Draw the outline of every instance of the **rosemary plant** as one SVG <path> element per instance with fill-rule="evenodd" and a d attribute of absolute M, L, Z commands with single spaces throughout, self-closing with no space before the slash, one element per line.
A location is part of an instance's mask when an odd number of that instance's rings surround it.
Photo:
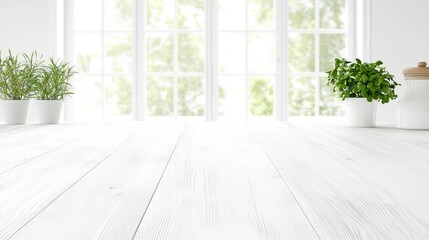
<path fill-rule="evenodd" d="M 13 55 L 9 49 L 9 55 L 3 59 L 1 52 L 0 53 L 0 98 L 6 100 L 25 100 L 29 99 L 32 95 L 34 90 L 34 83 L 38 80 L 40 76 L 40 72 L 42 68 L 43 61 L 38 56 L 36 52 L 34 52 L 30 55 L 24 54 L 22 56 L 25 61 L 20 61 L 19 55 Z"/>
<path fill-rule="evenodd" d="M 65 97 L 73 94 L 72 90 L 72 86 L 70 83 L 71 79 L 76 73 L 73 66 L 66 62 L 50 58 L 48 63 L 42 70 L 41 76 L 35 84 L 35 97 L 40 100 L 64 100 Z"/>

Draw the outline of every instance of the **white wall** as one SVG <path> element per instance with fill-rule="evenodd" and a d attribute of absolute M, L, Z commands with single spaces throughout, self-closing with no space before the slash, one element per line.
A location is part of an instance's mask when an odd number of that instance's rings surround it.
<path fill-rule="evenodd" d="M 52 56 L 56 51 L 56 0 L 0 0 L 0 48 L 3 52 L 9 49 L 13 50 L 15 52 L 30 52 L 36 50 L 42 54 L 49 56 Z"/>
<path fill-rule="evenodd" d="M 10 48 L 15 54 L 23 52 L 30 52 L 35 51 L 47 57 L 55 56 L 57 47 L 56 0 L 0 0 L 0 48 L 4 56 Z M 29 118 L 31 122 L 33 113 L 31 111 Z M 0 114 L 0 121 L 2 120 L 2 116 Z"/>
<path fill-rule="evenodd" d="M 429 16 L 428 12 L 429 8 L 429 0 L 409 0 L 405 1 L 399 0 L 371 0 L 370 6 L 371 10 L 370 18 L 370 58 L 373 62 L 379 59 L 384 62 L 388 69 L 402 85 L 398 91 L 400 97 L 402 96 L 405 86 L 402 74 L 403 68 L 408 67 L 415 66 L 418 61 L 429 61 Z M 393 123 L 396 121 L 397 100 L 386 105 L 379 104 L 377 121 Z"/>

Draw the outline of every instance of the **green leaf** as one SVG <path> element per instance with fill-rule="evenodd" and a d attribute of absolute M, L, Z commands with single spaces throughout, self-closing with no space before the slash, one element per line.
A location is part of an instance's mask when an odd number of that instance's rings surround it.
<path fill-rule="evenodd" d="M 374 63 L 363 62 L 359 59 L 356 59 L 356 62 L 352 63 L 344 59 L 339 59 L 335 59 L 336 68 L 328 72 L 328 83 L 331 87 L 333 92 L 338 92 L 339 96 L 343 99 L 346 97 L 364 97 L 368 99 L 380 101 L 386 103 L 395 98 L 396 96 L 394 92 L 395 87 L 399 85 L 393 79 L 393 75 L 386 71 L 386 68 L 382 66 L 382 61 L 378 61 Z"/>
<path fill-rule="evenodd" d="M 378 66 L 382 65 L 384 63 L 382 61 L 378 60 L 375 64 Z"/>
<path fill-rule="evenodd" d="M 367 100 L 368 102 L 372 102 L 373 99 L 372 96 L 367 96 Z"/>

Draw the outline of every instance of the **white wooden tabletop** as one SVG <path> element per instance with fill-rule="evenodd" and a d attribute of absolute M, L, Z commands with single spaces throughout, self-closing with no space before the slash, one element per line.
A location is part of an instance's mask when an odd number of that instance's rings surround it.
<path fill-rule="evenodd" d="M 333 124 L 301 123 L 149 123 L 139 122 L 42 125 L 13 126 L 0 125 L 0 239 L 51 240 L 85 239 L 120 240 L 134 239 L 157 240 L 203 240 L 304 239 L 374 240 L 389 239 L 429 239 L 429 131 L 410 131 L 391 128 L 348 128 Z"/>

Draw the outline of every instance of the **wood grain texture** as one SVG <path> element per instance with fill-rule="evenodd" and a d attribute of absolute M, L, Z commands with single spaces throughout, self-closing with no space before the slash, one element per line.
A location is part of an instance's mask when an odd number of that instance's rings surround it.
<path fill-rule="evenodd" d="M 345 128 L 337 124 L 299 123 L 190 123 L 183 132 L 184 124 L 130 122 L 126 123 L 94 124 L 0 126 L 0 169 L 6 170 L 0 176 L 0 239 L 62 240 L 98 239 L 193 240 L 311 239 L 372 240 L 429 239 L 429 131 L 412 131 L 389 128 Z"/>
<path fill-rule="evenodd" d="M 101 239 L 105 240 L 132 239 L 133 236 L 153 194 L 157 185 L 184 128 L 184 124 L 145 124 L 145 128 L 111 155 L 107 159 L 48 207 L 16 234 L 12 239 L 53 240 L 59 239 L 63 240 L 72 239 Z"/>
<path fill-rule="evenodd" d="M 0 124 L 0 133 L 15 133 L 19 132 L 26 131 L 29 129 L 33 129 L 36 128 L 41 125 L 10 125 Z"/>
<path fill-rule="evenodd" d="M 39 125 L 21 126 L 13 130 L 4 132 L 0 132 L 0 175 L 9 170 L 26 162 L 36 158 L 65 144 L 101 127 L 106 124 L 62 124 L 60 125 Z"/>
<path fill-rule="evenodd" d="M 319 239 L 280 176 L 257 142 L 245 125 L 223 125 L 215 123 L 210 124 L 192 124 L 187 130 L 179 143 L 157 191 L 143 219 L 134 239 L 145 239 L 149 240 L 168 239 L 180 240 L 241 239 Z"/>
<path fill-rule="evenodd" d="M 429 137 L 429 132 L 421 131 L 399 130 L 387 128 L 369 129 L 361 129 L 330 127 L 306 125 L 307 126 L 293 126 L 298 130 L 327 150 L 338 157 L 347 160 L 340 163 L 366 179 L 369 185 L 377 186 L 393 198 L 411 214 L 429 229 L 429 205 L 427 204 L 429 200 L 428 192 L 429 186 L 429 147 L 420 144 L 428 143 Z"/>
<path fill-rule="evenodd" d="M 45 154 L 42 156 L 12 170 L 0 175 L 0 239 L 7 239 L 61 195 L 115 151 L 120 146 L 135 134 L 135 132 L 142 127 L 138 124 L 126 123 L 123 124 L 117 123 L 115 124 L 110 124 L 100 129 L 95 131 L 81 139 L 71 142 Z"/>
<path fill-rule="evenodd" d="M 285 179 L 318 233 L 324 239 L 428 239 L 429 235 L 428 223 L 409 211 L 409 206 L 402 204 L 391 194 L 386 186 L 390 180 L 394 181 L 394 176 L 390 176 L 384 180 L 384 185 L 378 184 L 373 179 L 378 178 L 376 170 L 371 172 L 371 179 L 364 171 L 369 169 L 355 167 L 361 162 L 368 162 L 368 156 L 371 160 L 384 159 L 384 166 L 389 165 L 388 158 L 382 155 L 389 149 L 381 148 L 376 152 L 369 153 L 366 147 L 377 142 L 370 135 L 349 145 L 355 145 L 358 150 L 348 154 L 349 148 L 339 145 L 344 139 L 338 139 L 329 132 L 313 135 L 315 130 L 304 134 L 293 127 L 285 126 L 278 123 L 269 125 L 252 124 L 252 129 L 267 153 L 274 162 Z M 355 135 L 348 133 L 348 139 L 355 139 L 357 133 L 362 135 L 363 131 L 356 130 Z M 419 197 L 427 202 L 429 198 L 428 193 L 423 193 Z M 407 161 L 409 158 L 400 158 L 399 161 Z M 321 140 L 316 142 L 311 136 Z M 368 141 L 366 145 L 362 145 L 362 141 Z M 408 196 L 405 192 L 403 199 Z M 327 139 L 331 137 L 331 143 Z"/>

